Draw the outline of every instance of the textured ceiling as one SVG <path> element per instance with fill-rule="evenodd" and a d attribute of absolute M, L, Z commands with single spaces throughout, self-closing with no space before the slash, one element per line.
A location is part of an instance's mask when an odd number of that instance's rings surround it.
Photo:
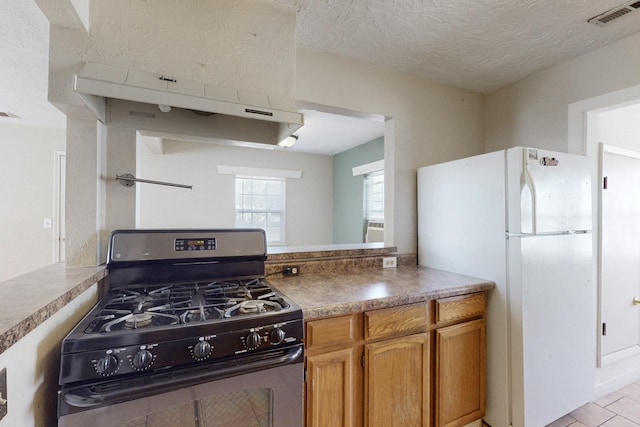
<path fill-rule="evenodd" d="M 622 38 L 640 30 L 640 12 L 631 13 L 603 27 L 588 24 L 587 20 L 607 10 L 622 4 L 623 0 L 364 0 L 272 0 L 278 3 L 294 6 L 298 8 L 297 37 L 298 44 L 393 69 L 421 75 L 440 82 L 484 93 L 489 93 L 526 76 Z"/>
<path fill-rule="evenodd" d="M 588 19 L 620 4 L 621 0 L 300 0 L 269 0 L 277 3 L 296 7 L 298 12 L 296 38 L 299 45 L 337 54 L 380 66 L 424 76 L 433 80 L 480 92 L 489 93 L 526 76 L 640 31 L 640 12 L 631 13 L 601 28 L 588 23 Z M 47 102 L 48 22 L 33 0 L 1 0 L 0 5 L 0 82 L 0 111 L 12 113 L 21 119 L 0 119 L 19 124 L 64 127 L 65 116 Z M 315 121 L 322 124 L 319 129 L 331 128 L 332 115 L 307 115 L 307 141 L 317 133 L 310 131 Z M 303 147 L 302 134 L 298 150 L 340 152 L 340 147 L 313 147 L 311 141 Z M 348 126 L 342 134 L 355 135 L 362 126 L 356 119 L 355 123 L 342 123 L 335 126 Z M 327 140 L 323 135 L 317 135 L 318 140 Z"/>

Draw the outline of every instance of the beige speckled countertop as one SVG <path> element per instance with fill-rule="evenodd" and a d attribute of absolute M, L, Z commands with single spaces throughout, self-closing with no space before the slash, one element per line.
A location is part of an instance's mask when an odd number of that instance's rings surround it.
<path fill-rule="evenodd" d="M 67 268 L 61 262 L 40 269 L 35 271 L 0 283 L 0 288 L 3 296 L 0 300 L 0 353 L 3 352 L 91 286 L 106 277 L 107 272 L 104 266 L 93 267 Z"/>
<path fill-rule="evenodd" d="M 420 266 L 401 266 L 397 268 L 362 270 L 346 274 L 327 273 L 303 274 L 299 276 L 287 277 L 277 274 L 268 277 L 269 282 L 301 306 L 305 319 L 344 314 L 399 305 L 493 289 L 496 285 L 490 281 Z"/>
<path fill-rule="evenodd" d="M 404 265 L 397 268 L 383 269 L 360 269 L 348 274 L 327 268 L 327 273 L 304 273 L 295 277 L 284 277 L 280 274 L 268 275 L 269 282 L 301 306 L 306 319 L 343 314 L 411 303 L 492 289 L 496 284 L 486 280 L 413 265 Z M 74 268 L 67 268 L 62 264 L 54 264 L 0 284 L 4 295 L 0 302 L 0 354 L 7 349 L 95 283 L 106 278 L 107 272 L 105 266 Z"/>

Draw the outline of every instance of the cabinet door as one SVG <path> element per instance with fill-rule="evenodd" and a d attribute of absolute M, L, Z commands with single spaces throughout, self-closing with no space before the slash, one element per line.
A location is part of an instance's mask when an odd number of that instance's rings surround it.
<path fill-rule="evenodd" d="M 349 427 L 355 425 L 355 400 L 358 395 L 356 387 L 356 379 L 354 368 L 356 361 L 353 348 L 337 351 L 307 357 L 306 422 L 307 427 Z"/>
<path fill-rule="evenodd" d="M 436 387 L 435 391 L 436 401 L 435 408 L 436 426 L 456 427 L 465 425 L 484 416 L 485 406 L 485 366 L 486 362 L 485 327 L 484 318 L 473 321 L 438 329 L 436 333 Z"/>
<path fill-rule="evenodd" d="M 401 427 L 425 427 L 430 425 L 430 382 L 429 377 L 430 355 L 430 332 L 413 335 L 365 345 L 365 425 L 369 427 L 379 426 L 384 427 L 394 426 Z"/>

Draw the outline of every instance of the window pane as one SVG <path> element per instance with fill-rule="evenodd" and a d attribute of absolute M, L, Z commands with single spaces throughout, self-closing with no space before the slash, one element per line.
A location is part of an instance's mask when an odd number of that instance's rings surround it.
<path fill-rule="evenodd" d="M 269 196 L 267 199 L 267 211 L 274 211 L 278 212 L 282 210 L 282 200 L 280 197 L 274 196 Z"/>
<path fill-rule="evenodd" d="M 236 227 L 253 227 L 262 228 L 266 231 L 268 243 L 284 243 L 284 206 L 285 180 L 250 178 L 242 178 L 236 177 Z"/>
<path fill-rule="evenodd" d="M 259 180 L 255 179 L 250 181 L 253 183 L 252 193 L 255 195 L 256 194 L 265 194 L 266 192 L 267 182 L 266 184 L 265 180 Z"/>
<path fill-rule="evenodd" d="M 282 191 L 282 181 L 269 180 L 267 186 L 267 194 L 280 196 Z"/>
<path fill-rule="evenodd" d="M 377 172 L 367 175 L 364 180 L 364 187 L 366 210 L 366 214 L 367 218 L 384 219 L 384 173 L 382 172 Z"/>
<path fill-rule="evenodd" d="M 261 195 L 255 195 L 254 193 L 252 200 L 252 210 L 255 211 L 265 211 L 266 209 L 266 197 Z"/>

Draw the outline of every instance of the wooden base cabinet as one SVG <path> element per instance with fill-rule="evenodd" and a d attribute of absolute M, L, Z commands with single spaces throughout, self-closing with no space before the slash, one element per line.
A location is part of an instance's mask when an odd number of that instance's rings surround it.
<path fill-rule="evenodd" d="M 484 417 L 485 393 L 485 314 L 486 292 L 460 296 L 307 321 L 305 341 L 306 347 L 305 419 L 307 427 L 430 427 L 459 427 Z"/>
<path fill-rule="evenodd" d="M 308 426 L 347 427 L 355 426 L 355 407 L 354 402 L 356 389 L 354 367 L 356 361 L 353 348 L 307 357 L 306 362 L 307 383 L 308 385 L 306 415 Z"/>
<path fill-rule="evenodd" d="M 430 423 L 430 397 L 429 388 L 430 378 L 429 374 L 431 346 L 430 333 L 425 333 L 393 339 L 365 345 L 365 399 L 364 403 L 365 415 L 365 425 L 372 427 L 390 427 L 421 426 L 428 427 Z"/>
<path fill-rule="evenodd" d="M 455 427 L 462 426 L 480 418 L 484 415 L 485 407 L 485 319 L 480 319 L 443 328 L 436 330 L 436 344 L 437 354 L 436 359 L 435 390 L 436 400 L 435 404 L 436 426 L 441 427 Z"/>
<path fill-rule="evenodd" d="M 362 427 L 362 379 L 361 354 L 362 316 L 358 313 L 343 316 L 339 316 L 306 322 L 305 349 L 306 353 L 305 364 L 306 373 L 305 392 L 305 418 L 307 427 Z"/>

